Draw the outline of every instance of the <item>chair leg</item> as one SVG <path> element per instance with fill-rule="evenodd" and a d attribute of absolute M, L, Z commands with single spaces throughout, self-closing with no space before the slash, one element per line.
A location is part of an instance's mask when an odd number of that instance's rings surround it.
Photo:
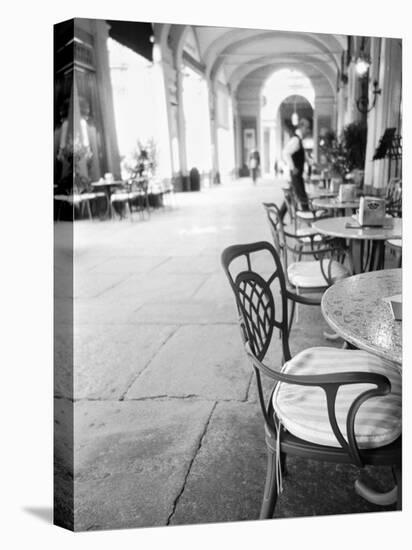
<path fill-rule="evenodd" d="M 295 301 L 291 300 L 291 309 L 289 319 L 288 333 L 290 334 L 293 322 L 295 309 L 296 304 Z"/>
<path fill-rule="evenodd" d="M 276 453 L 268 447 L 267 450 L 267 469 L 263 500 L 262 502 L 260 514 L 260 519 L 272 519 L 275 508 L 277 499 L 276 470 Z"/>
<path fill-rule="evenodd" d="M 280 457 L 281 468 L 282 476 L 284 477 L 288 475 L 287 463 L 286 456 L 287 456 L 286 453 L 281 452 Z"/>
<path fill-rule="evenodd" d="M 129 212 L 130 221 L 133 222 L 133 216 L 132 205 L 130 199 L 127 201 L 127 205 Z"/>
<path fill-rule="evenodd" d="M 91 209 L 90 200 L 85 201 L 86 203 L 86 207 L 89 219 L 91 220 L 89 221 L 93 221 L 93 219 Z"/>

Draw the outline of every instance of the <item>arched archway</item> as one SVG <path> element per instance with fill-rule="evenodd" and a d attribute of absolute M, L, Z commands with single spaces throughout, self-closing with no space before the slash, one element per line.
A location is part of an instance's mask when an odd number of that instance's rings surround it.
<path fill-rule="evenodd" d="M 275 162 L 279 165 L 282 158 L 282 151 L 288 135 L 286 128 L 286 121 L 297 124 L 299 117 L 308 118 L 313 124 L 313 113 L 315 102 L 315 90 L 309 77 L 302 72 L 291 68 L 282 68 L 271 74 L 263 84 L 260 93 L 260 130 L 262 149 L 261 154 L 263 174 L 272 175 Z M 297 116 L 297 121 L 293 120 Z"/>

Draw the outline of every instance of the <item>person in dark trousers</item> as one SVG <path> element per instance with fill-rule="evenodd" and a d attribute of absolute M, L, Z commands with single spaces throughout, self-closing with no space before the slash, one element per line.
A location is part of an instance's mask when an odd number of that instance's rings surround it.
<path fill-rule="evenodd" d="M 259 168 L 260 162 L 260 157 L 259 153 L 256 149 L 252 149 L 250 153 L 249 160 L 249 165 L 252 177 L 253 183 L 256 184 L 257 176 Z"/>
<path fill-rule="evenodd" d="M 303 176 L 305 161 L 305 152 L 303 147 L 302 140 L 310 134 L 311 125 L 308 119 L 302 118 L 299 123 L 297 131 L 291 130 L 291 136 L 283 151 L 283 155 L 290 172 L 290 184 L 300 204 L 300 208 L 303 210 L 309 210 L 308 197 L 305 188 Z M 283 220 L 283 218 L 286 212 L 286 204 L 283 202 L 280 211 Z"/>

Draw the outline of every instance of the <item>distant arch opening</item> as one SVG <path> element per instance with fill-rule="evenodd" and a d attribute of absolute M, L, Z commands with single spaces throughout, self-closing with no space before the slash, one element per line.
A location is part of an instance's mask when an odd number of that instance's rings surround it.
<path fill-rule="evenodd" d="M 264 175 L 273 175 L 274 164 L 282 166 L 282 151 L 288 137 L 287 126 L 291 124 L 296 127 L 301 117 L 309 118 L 313 128 L 313 113 L 315 101 L 315 91 L 310 79 L 303 72 L 290 68 L 276 70 L 265 82 L 262 87 L 260 97 L 260 124 L 262 149 L 261 153 L 262 169 Z M 309 152 L 313 147 L 313 139 L 308 138 L 304 144 Z"/>

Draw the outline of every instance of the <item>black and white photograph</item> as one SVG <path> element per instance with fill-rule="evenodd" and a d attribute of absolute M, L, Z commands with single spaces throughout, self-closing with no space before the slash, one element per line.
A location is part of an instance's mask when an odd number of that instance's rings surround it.
<path fill-rule="evenodd" d="M 8 13 L 3 49 L 5 60 L 1 103 L 7 116 L 4 180 L 4 328 L 5 411 L 3 516 L 9 540 L 18 548 L 43 540 L 43 548 L 100 547 L 241 548 L 264 545 L 316 548 L 404 547 L 408 510 L 408 369 L 402 370 L 408 350 L 408 245 L 408 187 L 402 184 L 408 179 L 409 121 L 407 10 L 388 5 L 296 1 L 288 6 L 262 2 L 234 5 L 176 3 L 78 2 L 43 10 L 17 0 Z"/>
<path fill-rule="evenodd" d="M 55 325 L 55 523 L 77 531 L 178 525 L 402 510 L 401 412 L 402 408 L 402 40 L 398 38 L 77 18 L 55 25 L 54 139 Z"/>

